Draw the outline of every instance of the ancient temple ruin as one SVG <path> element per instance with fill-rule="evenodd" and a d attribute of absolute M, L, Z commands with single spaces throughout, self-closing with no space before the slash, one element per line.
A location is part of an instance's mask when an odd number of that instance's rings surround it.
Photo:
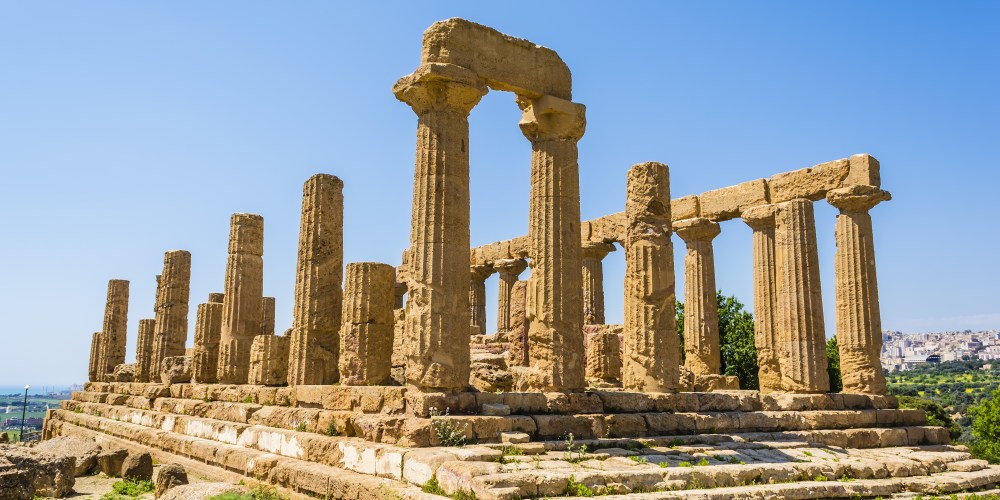
<path fill-rule="evenodd" d="M 413 108 L 417 125 L 410 243 L 399 264 L 343 262 L 343 181 L 320 173 L 304 183 L 292 327 L 283 336 L 275 333 L 274 298 L 263 297 L 263 217 L 255 214 L 233 214 L 222 290 L 198 305 L 193 348 L 186 348 L 192 255 L 184 250 L 167 251 L 153 302 L 155 318 L 140 320 L 135 365 L 125 364 L 128 281 L 110 281 L 103 329 L 92 336 L 88 385 L 46 419 L 45 436 L 72 434 L 142 449 L 212 474 L 246 475 L 299 493 L 334 497 L 419 498 L 430 480 L 446 493 L 473 492 L 479 498 L 525 498 L 580 494 L 583 490 L 664 498 L 700 490 L 708 498 L 785 494 L 808 498 L 962 490 L 1000 483 L 1000 471 L 950 445 L 946 429 L 926 425 L 923 411 L 903 409 L 888 395 L 879 356 L 882 343 L 871 210 L 891 196 L 881 188 L 879 161 L 865 153 L 697 194 L 672 198 L 667 164 L 646 161 L 626 170 L 626 203 L 621 212 L 581 222 L 577 143 L 586 133 L 586 107 L 573 101 L 570 70 L 554 51 L 462 19 L 436 22 L 425 32 L 420 65 L 391 88 L 397 99 Z M 489 90 L 513 92 L 523 115 L 518 126 L 532 146 L 528 235 L 470 248 L 469 113 Z M 752 230 L 755 333 L 761 390 L 740 390 L 740 380 L 721 373 L 713 241 L 726 221 L 743 220 Z M 837 329 L 844 391 L 830 394 L 814 206 L 819 201 L 836 207 L 835 297 Z M 602 258 L 620 250 L 626 260 L 623 325 L 605 322 Z M 674 233 L 684 245 L 685 336 L 681 345 L 675 315 Z M 498 273 L 497 332 L 486 332 L 486 279 Z"/>

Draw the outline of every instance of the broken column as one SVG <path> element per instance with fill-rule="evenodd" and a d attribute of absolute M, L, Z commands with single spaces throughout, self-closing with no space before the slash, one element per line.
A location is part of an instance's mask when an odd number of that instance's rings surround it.
<path fill-rule="evenodd" d="M 485 281 L 493 272 L 492 267 L 484 265 L 470 267 L 469 295 L 470 309 L 470 316 L 473 333 L 481 335 L 486 333 L 486 296 Z"/>
<path fill-rule="evenodd" d="M 275 386 L 287 384 L 289 347 L 289 336 L 277 336 L 273 334 L 263 334 L 255 336 L 251 346 L 249 358 L 250 362 L 248 377 L 248 383 L 254 385 L 262 385 Z"/>
<path fill-rule="evenodd" d="M 685 241 L 687 248 L 685 259 L 684 330 L 684 338 L 685 366 L 696 375 L 719 375 L 721 370 L 719 326 L 715 280 L 713 240 L 720 232 L 719 225 L 706 218 L 692 218 L 673 223 L 673 229 Z"/>
<path fill-rule="evenodd" d="M 102 357 L 101 336 L 101 332 L 94 332 L 92 335 L 92 339 L 90 351 L 90 359 L 88 373 L 88 381 L 93 382 L 97 382 L 101 381 L 99 368 L 102 364 L 101 355 Z"/>
<path fill-rule="evenodd" d="M 781 376 L 778 352 L 776 348 L 775 309 L 776 278 L 775 273 L 775 205 L 763 205 L 746 210 L 742 214 L 742 219 L 752 230 L 754 289 L 754 325 L 755 331 L 754 342 L 757 354 L 759 387 L 761 392 L 781 391 Z"/>
<path fill-rule="evenodd" d="M 339 331 L 341 320 L 343 261 L 343 182 L 334 175 L 318 174 L 306 181 L 303 190 L 292 331 L 290 341 L 290 354 L 288 380 L 289 385 L 315 385 L 336 383 L 338 378 Z"/>
<path fill-rule="evenodd" d="M 821 288 L 813 206 L 811 201 L 802 198 L 776 204 L 775 223 L 776 304 L 775 324 L 782 390 L 801 393 L 819 393 L 829 391 Z"/>
<path fill-rule="evenodd" d="M 498 288 L 497 329 L 498 332 L 506 332 L 511 330 L 511 295 L 514 284 L 518 282 L 518 277 L 527 268 L 527 262 L 523 259 L 501 259 L 496 261 L 493 265 L 499 275 Z"/>
<path fill-rule="evenodd" d="M 265 335 L 275 335 L 275 297 L 268 297 L 266 296 L 262 298 L 262 317 L 260 330 L 260 334 Z"/>
<path fill-rule="evenodd" d="M 262 320 L 263 260 L 263 219 L 260 215 L 237 213 L 232 216 L 230 232 L 220 339 L 220 353 L 217 378 L 219 383 L 234 384 L 247 384 L 251 345 L 255 336 L 259 334 Z"/>
<path fill-rule="evenodd" d="M 890 194 L 874 186 L 857 185 L 829 191 L 826 200 L 841 211 L 836 220 L 835 233 L 837 249 L 835 254 L 836 336 L 839 347 L 841 372 L 844 392 L 869 394 L 886 394 L 886 383 L 880 360 L 882 340 L 873 237 L 872 222 L 869 210 L 879 203 L 891 199 Z"/>
<path fill-rule="evenodd" d="M 646 392 L 673 392 L 678 390 L 680 356 L 675 311 L 675 292 L 668 167 L 662 163 L 649 162 L 635 165 L 628 171 L 625 218 L 626 222 L 625 250 L 626 254 L 622 372 L 623 387 L 627 390 Z"/>
<path fill-rule="evenodd" d="M 192 378 L 195 383 L 213 383 L 217 381 L 218 371 L 219 349 L 223 311 L 223 304 L 216 302 L 198 304 L 195 330 L 194 349 L 192 363 Z"/>
<path fill-rule="evenodd" d="M 101 380 L 109 379 L 116 366 L 125 362 L 126 351 L 127 318 L 129 294 L 129 281 L 114 279 L 108 282 L 106 306 L 103 323 L 101 346 L 103 353 L 101 357 L 103 364 L 99 368 Z"/>
<path fill-rule="evenodd" d="M 599 388 L 616 386 L 621 379 L 623 363 L 622 354 L 621 335 L 607 329 L 603 325 L 600 329 L 586 334 L 586 377 L 590 386 Z M 676 340 L 674 344 L 675 358 L 679 356 Z M 676 367 L 677 359 L 675 359 L 674 366 Z"/>
<path fill-rule="evenodd" d="M 397 82 L 392 89 L 396 97 L 409 105 L 418 116 L 415 168 L 408 270 L 409 274 L 405 332 L 407 349 L 406 379 L 408 384 L 423 390 L 461 390 L 468 386 L 470 371 L 468 281 L 470 254 L 469 135 L 468 114 L 487 91 L 484 82 L 472 71 L 455 65 L 429 62 Z"/>
<path fill-rule="evenodd" d="M 188 307 L 190 288 L 191 254 L 184 250 L 173 250 L 164 253 L 164 266 L 158 282 L 157 299 L 152 347 L 152 353 L 150 357 L 150 378 L 155 381 L 160 379 L 159 369 L 164 358 L 184 356 L 187 338 L 188 318 Z"/>
<path fill-rule="evenodd" d="M 151 360 L 153 348 L 153 341 L 155 333 L 155 319 L 139 319 L 138 328 L 136 355 L 135 381 L 144 383 L 151 382 Z"/>
<path fill-rule="evenodd" d="M 528 332 L 529 368 L 517 382 L 521 388 L 553 390 L 571 390 L 584 388 L 583 302 L 582 297 L 580 205 L 577 143 L 585 132 L 585 106 L 549 95 L 533 99 L 518 95 L 517 101 L 523 112 L 519 126 L 532 145 L 532 160 L 528 234 L 532 271 L 528 284 Z"/>
<path fill-rule="evenodd" d="M 583 243 L 581 253 L 582 267 L 584 325 L 605 324 L 603 276 L 603 267 L 602 260 L 611 252 L 615 250 L 614 244 L 609 243 L 588 241 Z"/>
<path fill-rule="evenodd" d="M 393 310 L 393 292 L 395 281 L 395 272 L 393 267 L 387 264 L 368 262 L 348 264 L 346 269 L 344 297 L 343 322 L 341 333 L 340 379 L 343 385 L 385 385 L 390 379 L 394 321 Z"/>

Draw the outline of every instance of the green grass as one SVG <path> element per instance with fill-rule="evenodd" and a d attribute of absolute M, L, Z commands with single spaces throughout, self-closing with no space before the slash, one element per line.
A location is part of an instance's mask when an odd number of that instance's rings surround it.
<path fill-rule="evenodd" d="M 208 498 L 208 500 L 287 500 L 286 496 L 282 495 L 273 487 L 261 484 L 257 484 L 251 488 L 248 493 L 243 493 L 234 491 L 226 492 L 222 494 L 214 496 Z"/>
<path fill-rule="evenodd" d="M 138 497 L 145 493 L 153 492 L 154 488 L 154 483 L 150 481 L 128 479 L 116 481 L 112 486 L 112 492 L 104 494 L 100 500 L 119 500 Z"/>

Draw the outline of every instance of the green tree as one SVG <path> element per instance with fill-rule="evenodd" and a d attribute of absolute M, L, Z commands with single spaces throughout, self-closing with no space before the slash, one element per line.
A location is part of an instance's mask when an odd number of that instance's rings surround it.
<path fill-rule="evenodd" d="M 979 405 L 969 409 L 972 420 L 972 435 L 971 450 L 976 457 L 987 460 L 992 463 L 1000 463 L 1000 389 L 994 391 L 990 399 L 985 400 Z"/>
<path fill-rule="evenodd" d="M 841 392 L 842 388 L 842 382 L 840 366 L 840 360 L 839 347 L 836 336 L 827 340 L 826 347 L 826 353 L 828 361 L 828 373 L 831 393 Z"/>
<path fill-rule="evenodd" d="M 717 294 L 717 308 L 719 319 L 719 325 L 722 374 L 736 376 L 740 379 L 740 388 L 755 390 L 759 388 L 757 356 L 754 341 L 754 328 L 753 315 L 744 309 L 744 305 L 734 296 L 724 296 L 720 290 Z M 680 338 L 681 354 L 682 363 L 684 356 L 683 350 L 685 318 L 684 304 L 677 301 L 677 327 Z"/>

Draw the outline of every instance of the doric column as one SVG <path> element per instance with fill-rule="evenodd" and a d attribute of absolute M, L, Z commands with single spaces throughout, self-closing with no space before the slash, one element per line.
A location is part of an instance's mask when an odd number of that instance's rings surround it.
<path fill-rule="evenodd" d="M 673 392 L 678 390 L 680 355 L 676 323 L 674 259 L 671 238 L 671 224 L 669 178 L 668 166 L 660 163 L 649 162 L 635 165 L 628 172 L 625 216 L 626 220 L 626 235 L 624 245 L 626 253 L 622 375 L 623 387 L 628 390 L 647 392 Z M 709 242 L 709 263 L 711 258 L 711 247 Z"/>
<path fill-rule="evenodd" d="M 150 382 L 151 373 L 150 369 L 153 346 L 153 340 L 155 333 L 155 319 L 140 319 L 138 325 L 138 331 L 136 353 L 135 382 Z"/>
<path fill-rule="evenodd" d="M 339 331 L 342 311 L 343 243 L 343 182 L 332 174 L 317 174 L 306 181 L 303 190 L 292 331 L 290 337 L 288 381 L 289 385 L 316 385 L 337 383 L 338 376 Z"/>
<path fill-rule="evenodd" d="M 837 248 L 835 256 L 836 332 L 840 354 L 840 363 L 844 392 L 871 394 L 886 394 L 886 384 L 880 360 L 882 345 L 881 325 L 871 216 L 868 211 L 879 203 L 891 199 L 890 193 L 873 186 L 856 185 L 827 192 L 827 201 L 840 210 L 836 223 L 835 235 Z"/>
<path fill-rule="evenodd" d="M 195 332 L 192 376 L 194 383 L 213 383 L 217 381 L 218 371 L 219 349 L 224 304 L 211 302 L 198 305 Z"/>
<path fill-rule="evenodd" d="M 812 202 L 803 198 L 777 204 L 775 217 L 776 306 L 775 328 L 783 391 L 803 393 L 821 393 L 829 390 L 822 299 L 813 207 Z"/>
<path fill-rule="evenodd" d="M 90 351 L 90 360 L 88 372 L 88 380 L 91 382 L 97 382 L 101 381 L 99 366 L 101 366 L 102 362 L 101 358 L 103 353 L 101 343 L 102 339 L 101 332 L 94 332 L 92 335 L 92 339 Z"/>
<path fill-rule="evenodd" d="M 523 259 L 502 259 L 494 262 L 494 268 L 499 273 L 498 288 L 497 332 L 506 332 L 511 330 L 511 295 L 514 284 L 518 282 L 518 277 L 527 268 L 527 262 Z"/>
<path fill-rule="evenodd" d="M 274 386 L 285 385 L 287 381 L 289 350 L 289 337 L 283 336 L 277 336 L 273 334 L 263 334 L 255 336 L 251 346 L 249 358 L 250 362 L 248 377 L 248 384 Z"/>
<path fill-rule="evenodd" d="M 685 366 L 696 375 L 720 375 L 720 341 L 714 265 L 714 254 L 712 241 L 720 232 L 720 225 L 705 218 L 692 218 L 673 223 L 673 229 L 685 241 L 687 248 L 685 259 L 684 331 Z"/>
<path fill-rule="evenodd" d="M 491 266 L 482 265 L 478 266 L 470 266 L 469 296 L 470 308 L 470 317 L 473 332 L 481 335 L 486 333 L 486 297 L 485 280 L 494 272 Z"/>
<path fill-rule="evenodd" d="M 259 333 L 263 335 L 275 335 L 275 297 L 270 297 L 266 296 L 262 298 L 262 317 L 260 331 Z"/>
<path fill-rule="evenodd" d="M 150 365 L 150 379 L 154 381 L 160 380 L 160 368 L 162 360 L 167 357 L 184 356 L 188 325 L 188 308 L 190 289 L 191 253 L 183 250 L 173 250 L 164 253 L 164 267 L 159 279 L 152 350 Z"/>
<path fill-rule="evenodd" d="M 586 335 L 586 377 L 592 386 L 612 385 L 621 380 L 623 367 L 621 337 L 616 333 L 605 331 L 598 331 Z M 673 355 L 676 359 L 679 354 Z M 675 352 L 677 346 L 675 341 Z"/>
<path fill-rule="evenodd" d="M 251 348 L 255 336 L 259 334 L 262 320 L 263 260 L 263 219 L 260 215 L 237 213 L 232 216 L 230 232 L 220 339 L 220 354 L 217 379 L 220 383 L 233 384 L 247 384 Z"/>
<path fill-rule="evenodd" d="M 392 265 L 370 262 L 348 264 L 346 269 L 343 320 L 341 335 L 340 380 L 343 385 L 386 385 L 390 378 L 392 362 L 394 318 L 393 313 L 393 292 L 395 281 L 395 273 Z"/>
<path fill-rule="evenodd" d="M 526 319 L 527 281 L 516 281 L 511 288 L 509 304 L 509 330 L 506 335 L 509 343 L 509 366 L 527 366 L 528 362 L 527 317 Z"/>
<path fill-rule="evenodd" d="M 532 270 L 528 285 L 529 368 L 520 384 L 535 389 L 566 390 L 579 389 L 585 387 L 584 352 L 582 327 L 583 317 L 579 180 L 577 143 L 585 132 L 585 106 L 551 96 L 529 99 L 519 95 L 517 101 L 523 112 L 519 126 L 532 145 L 532 156 L 528 235 Z"/>
<path fill-rule="evenodd" d="M 603 268 L 602 259 L 615 249 L 614 245 L 610 243 L 588 241 L 583 243 L 581 252 L 582 268 L 584 325 L 605 324 L 603 277 Z"/>
<path fill-rule="evenodd" d="M 102 358 L 103 364 L 100 368 L 100 376 L 104 379 L 109 379 L 116 366 L 125 363 L 126 351 L 127 318 L 129 294 L 129 281 L 125 280 L 113 279 L 108 282 L 106 306 L 103 323 L 101 347 L 104 352 Z"/>
<path fill-rule="evenodd" d="M 776 348 L 775 309 L 776 278 L 775 273 L 775 205 L 765 205 L 746 210 L 742 214 L 742 218 L 752 229 L 754 296 L 755 347 L 757 352 L 759 387 L 761 392 L 781 391 L 781 377 L 778 352 Z"/>
<path fill-rule="evenodd" d="M 470 70 L 450 64 L 428 63 L 396 83 L 393 90 L 398 99 L 410 105 L 418 118 L 411 229 L 408 293 L 405 330 L 407 351 L 406 379 L 408 384 L 424 390 L 461 390 L 468 386 L 470 373 L 468 279 L 470 256 L 469 140 L 468 114 L 487 91 L 485 84 Z"/>

